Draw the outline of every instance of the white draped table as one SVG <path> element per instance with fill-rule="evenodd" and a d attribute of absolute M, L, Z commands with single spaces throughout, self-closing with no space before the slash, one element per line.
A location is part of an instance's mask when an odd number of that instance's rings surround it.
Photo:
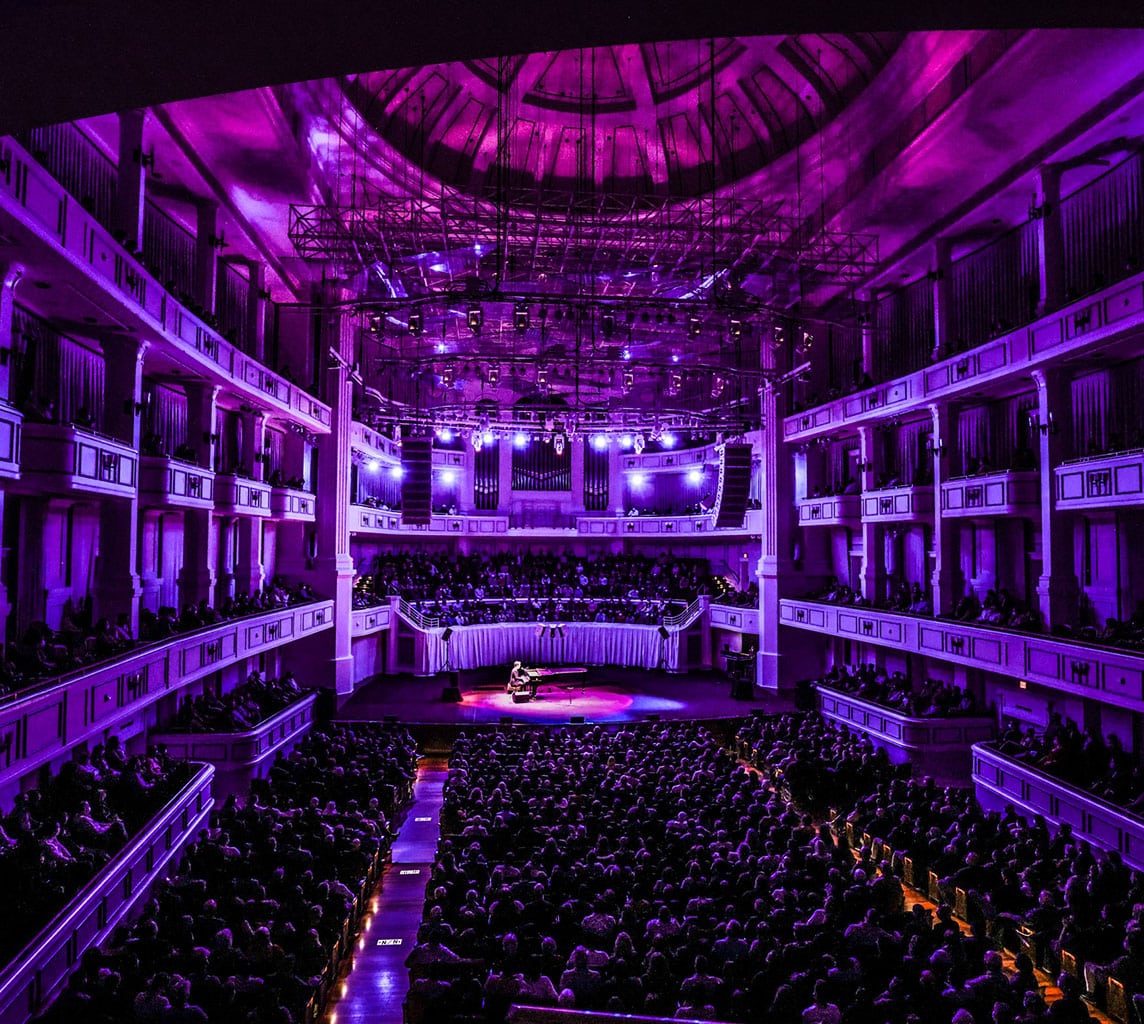
<path fill-rule="evenodd" d="M 511 623 L 452 627 L 449 641 L 443 639 L 443 628 L 424 633 L 420 671 L 424 674 L 434 674 L 445 669 L 447 654 L 448 668 L 458 670 L 510 664 L 519 659 L 527 666 L 553 666 L 566 665 L 634 667 L 675 671 L 679 665 L 679 632 L 672 630 L 664 638 L 660 626 L 613 623 L 575 622 L 565 624 L 552 636 L 550 627 L 545 626 L 541 633 L 538 623 Z"/>

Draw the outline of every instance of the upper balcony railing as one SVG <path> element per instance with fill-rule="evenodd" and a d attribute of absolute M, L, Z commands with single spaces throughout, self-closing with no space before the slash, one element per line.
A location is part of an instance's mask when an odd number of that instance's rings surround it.
<path fill-rule="evenodd" d="M 1042 634 L 850 605 L 834 605 L 816 601 L 785 599 L 779 601 L 779 623 L 838 639 L 891 647 L 900 651 L 956 663 L 1033 682 L 1077 695 L 1098 697 L 1102 702 L 1144 711 L 1144 652 L 1102 646 Z"/>
<path fill-rule="evenodd" d="M 942 482 L 941 493 L 942 515 L 948 517 L 1022 516 L 1029 517 L 1039 515 L 1041 506 L 1040 475 L 1037 471 L 999 471 L 952 479 Z"/>
<path fill-rule="evenodd" d="M 1056 506 L 1060 509 L 1078 510 L 1132 506 L 1144 503 L 1144 448 L 1072 460 L 1055 468 L 1055 488 Z"/>
<path fill-rule="evenodd" d="M 0 479 L 17 479 L 20 474 L 20 460 L 23 416 L 18 410 L 4 401 L 0 401 Z"/>
<path fill-rule="evenodd" d="M 0 737 L 11 737 L 0 744 L 0 786 L 26 775 L 76 744 L 106 733 L 164 696 L 188 684 L 237 662 L 333 626 L 333 601 L 325 600 L 286 607 L 227 621 L 136 648 L 126 654 L 29 687 L 14 694 L 0 708 Z"/>
<path fill-rule="evenodd" d="M 27 423 L 23 424 L 22 486 L 35 486 L 47 493 L 77 493 L 95 496 L 131 499 L 137 494 L 139 457 L 135 450 L 121 441 L 73 424 Z"/>
<path fill-rule="evenodd" d="M 11 218 L 24 230 L 52 244 L 76 271 L 97 285 L 150 333 L 162 335 L 201 372 L 244 397 L 319 434 L 330 431 L 330 407 L 241 351 L 190 309 L 190 304 L 164 288 L 157 276 L 116 240 L 110 229 L 13 138 L 0 139 L 0 219 Z"/>

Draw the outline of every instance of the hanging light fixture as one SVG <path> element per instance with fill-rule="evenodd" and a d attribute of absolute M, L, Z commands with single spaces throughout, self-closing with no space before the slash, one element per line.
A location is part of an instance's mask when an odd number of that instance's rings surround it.
<path fill-rule="evenodd" d="M 466 320 L 469 330 L 475 335 L 480 334 L 483 323 L 483 313 L 482 309 L 479 305 L 473 304 L 468 307 Z"/>
<path fill-rule="evenodd" d="M 528 330 L 530 326 L 530 317 L 528 303 L 520 302 L 515 305 L 513 317 L 514 328 L 519 332 L 523 332 Z"/>
<path fill-rule="evenodd" d="M 408 329 L 409 334 L 413 336 L 419 336 L 422 334 L 424 325 L 423 314 L 418 311 L 414 311 L 409 314 Z"/>

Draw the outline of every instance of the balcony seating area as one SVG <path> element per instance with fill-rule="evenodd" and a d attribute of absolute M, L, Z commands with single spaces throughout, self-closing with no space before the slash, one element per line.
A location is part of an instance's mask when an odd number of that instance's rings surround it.
<path fill-rule="evenodd" d="M 169 759 L 162 751 L 151 749 L 145 755 L 127 756 L 115 736 L 105 745 L 95 746 L 90 755 L 79 753 L 40 787 L 19 793 L 12 808 L 0 820 L 0 867 L 8 893 L 5 899 L 5 927 L 0 933 L 0 962 L 9 963 L 128 842 L 169 801 L 189 777 L 188 763 Z"/>
<path fill-rule="evenodd" d="M 823 677 L 813 681 L 812 685 L 820 685 L 852 695 L 864 700 L 913 718 L 981 717 L 987 713 L 972 692 L 940 680 L 926 679 L 918 686 L 900 670 L 890 673 L 871 664 L 849 666 L 836 665 Z"/>
<path fill-rule="evenodd" d="M 225 694 L 205 694 L 183 702 L 172 725 L 166 729 L 170 732 L 206 733 L 237 733 L 249 731 L 300 699 L 307 693 L 297 682 L 292 672 L 285 672 L 280 678 L 264 679 L 260 672 L 254 671 L 245 683 Z"/>
<path fill-rule="evenodd" d="M 211 827 L 189 850 L 177 873 L 157 884 L 139 919 L 117 932 L 103 949 L 88 953 L 66 991 L 43 1018 L 51 1022 L 83 1021 L 101 1024 L 134 1020 L 234 1020 L 301 1021 L 313 1018 L 351 945 L 353 933 L 394 836 L 387 817 L 408 797 L 408 787 L 391 786 L 390 800 L 377 795 L 386 780 L 411 779 L 414 768 L 413 742 L 405 730 L 366 723 L 334 727 L 304 740 L 289 758 L 279 760 L 270 781 L 258 783 L 244 806 L 231 799 L 212 816 Z"/>

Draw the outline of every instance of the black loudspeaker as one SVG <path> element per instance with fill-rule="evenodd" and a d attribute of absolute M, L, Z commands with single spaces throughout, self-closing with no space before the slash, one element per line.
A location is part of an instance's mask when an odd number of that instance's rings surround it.
<path fill-rule="evenodd" d="M 433 439 L 431 435 L 427 437 L 412 437 L 404 439 L 402 445 L 402 465 L 404 470 L 401 491 L 403 523 L 413 525 L 428 525 L 431 517 L 432 465 L 432 451 Z"/>
<path fill-rule="evenodd" d="M 669 631 L 665 626 L 661 625 L 658 630 L 659 634 L 662 639 L 666 640 L 670 635 Z"/>
<path fill-rule="evenodd" d="M 570 723 L 574 725 L 580 725 L 585 724 L 585 717 L 581 715 L 577 715 L 575 716 L 571 716 Z"/>
<path fill-rule="evenodd" d="M 737 700 L 752 700 L 754 697 L 754 690 L 752 680 L 745 678 L 732 679 L 730 690 L 730 698 Z"/>
<path fill-rule="evenodd" d="M 751 444 L 725 444 L 723 448 L 716 505 L 715 528 L 737 528 L 742 526 L 749 498 L 751 470 Z"/>
<path fill-rule="evenodd" d="M 449 641 L 453 633 L 453 628 L 447 626 L 444 630 L 441 636 L 442 641 L 447 642 Z"/>
<path fill-rule="evenodd" d="M 459 686 L 450 685 L 443 688 L 441 696 L 441 701 L 447 703 L 458 703 L 462 702 L 462 696 Z"/>
<path fill-rule="evenodd" d="M 513 693 L 511 698 L 513 703 L 526 703 L 530 701 L 530 694 L 526 691 L 518 691 Z"/>

